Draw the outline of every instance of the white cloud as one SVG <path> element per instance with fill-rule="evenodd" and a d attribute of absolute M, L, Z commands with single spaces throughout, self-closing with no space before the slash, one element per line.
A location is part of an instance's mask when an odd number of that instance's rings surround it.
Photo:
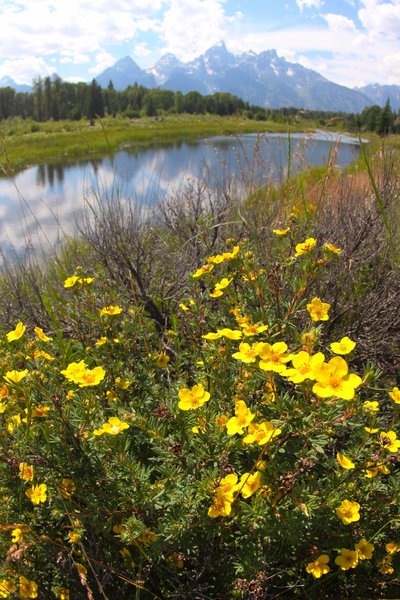
<path fill-rule="evenodd" d="M 90 74 L 96 75 L 98 74 L 107 68 L 111 66 L 116 62 L 114 56 L 107 52 L 103 51 L 96 54 L 95 58 L 96 62 L 95 65 L 88 69 Z"/>
<path fill-rule="evenodd" d="M 133 50 L 133 54 L 138 57 L 146 57 L 152 54 L 152 51 L 148 48 L 147 44 L 141 43 L 137 43 L 139 44 L 135 44 Z"/>
<path fill-rule="evenodd" d="M 228 40 L 230 29 L 234 28 L 235 23 L 241 20 L 243 14 L 239 12 L 229 17 L 224 13 L 223 0 L 170 0 L 168 8 L 165 12 L 161 25 L 160 36 L 165 44 L 162 52 L 172 52 L 181 60 L 186 61 L 190 60 L 221 40 Z"/>
<path fill-rule="evenodd" d="M 343 15 L 331 13 L 327 13 L 325 14 L 321 14 L 321 16 L 327 23 L 330 30 L 335 32 L 340 33 L 345 31 L 353 33 L 357 31 L 355 23 L 349 18 Z"/>
<path fill-rule="evenodd" d="M 44 60 L 53 54 L 61 54 L 63 60 L 83 64 L 83 57 L 95 52 L 101 52 L 113 44 L 119 44 L 133 39 L 142 31 L 147 31 L 157 26 L 154 17 L 158 10 L 162 7 L 165 0 L 115 0 L 111 3 L 105 0 L 98 0 L 94 3 L 88 0 L 69 0 L 65 2 L 53 2 L 46 0 L 18 0 L 18 4 L 13 2 L 0 2 L 0 56 L 16 60 L 30 56 L 40 57 Z"/>
<path fill-rule="evenodd" d="M 50 66 L 41 58 L 33 56 L 13 59 L 6 59 L 0 66 L 0 77 L 7 76 L 11 76 L 18 83 L 31 84 L 33 78 L 40 73 L 43 76 L 51 75 L 55 71 L 54 66 Z"/>
<path fill-rule="evenodd" d="M 302 12 L 304 8 L 305 7 L 310 8 L 312 7 L 318 9 L 320 9 L 323 5 L 324 4 L 323 0 L 296 0 L 296 3 L 298 7 Z"/>
<path fill-rule="evenodd" d="M 382 2 L 379 0 L 362 0 L 361 3 L 364 6 L 358 12 L 358 17 L 371 38 L 375 38 L 380 35 L 398 38 L 400 30 L 400 0 L 393 0 L 393 2 Z"/>

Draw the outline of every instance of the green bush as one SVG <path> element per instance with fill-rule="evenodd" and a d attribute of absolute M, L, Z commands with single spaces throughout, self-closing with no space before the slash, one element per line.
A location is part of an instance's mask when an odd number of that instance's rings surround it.
<path fill-rule="evenodd" d="M 138 303 L 110 287 L 103 268 L 93 277 L 80 266 L 64 280 L 59 321 L 49 332 L 20 321 L 2 337 L 0 351 L 3 385 L 0 391 L 2 513 L 0 535 L 3 557 L 0 591 L 3 597 L 76 599 L 91 598 L 231 599 L 236 598 L 394 598 L 398 592 L 399 540 L 398 423 L 399 390 L 368 364 L 362 371 L 357 366 L 357 339 L 328 339 L 324 333 L 334 309 L 310 287 L 338 267 L 342 252 L 334 244 L 314 238 L 298 240 L 293 226 L 273 231 L 266 262 L 251 241 L 227 241 L 227 246 L 205 259 L 187 280 L 185 297 L 177 299 L 164 330 Z"/>

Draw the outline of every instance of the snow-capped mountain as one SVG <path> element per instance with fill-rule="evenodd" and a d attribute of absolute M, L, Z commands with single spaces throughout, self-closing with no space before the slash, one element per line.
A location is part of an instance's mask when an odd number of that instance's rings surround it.
<path fill-rule="evenodd" d="M 227 92 L 240 97 L 254 105 L 273 108 L 292 107 L 315 110 L 353 112 L 360 112 L 367 106 L 374 104 L 383 106 L 389 98 L 393 110 L 400 109 L 400 86 L 388 86 L 375 84 L 353 89 L 333 83 L 315 71 L 285 60 L 272 49 L 257 53 L 252 50 L 236 55 L 229 51 L 223 41 L 209 48 L 205 53 L 186 63 L 181 62 L 172 54 L 166 54 L 151 68 L 143 69 L 129 56 L 119 60 L 96 77 L 97 82 L 105 89 L 111 81 L 116 90 L 123 90 L 135 83 L 151 88 L 157 87 L 184 93 L 195 90 L 203 94 L 212 94 L 216 92 Z M 10 77 L 3 77 L 0 81 L 0 87 L 11 87 L 17 91 L 33 91 L 30 86 L 16 84 Z"/>
<path fill-rule="evenodd" d="M 106 87 L 111 79 L 116 89 L 123 89 L 136 82 L 151 87 L 157 86 L 165 89 L 184 92 L 197 91 L 203 94 L 211 94 L 217 92 L 228 92 L 256 105 L 275 108 L 290 106 L 307 109 L 358 112 L 371 103 L 370 99 L 360 91 L 351 89 L 331 82 L 316 72 L 306 68 L 297 63 L 291 63 L 278 56 L 275 50 L 267 50 L 258 54 L 252 51 L 236 55 L 228 51 L 223 41 L 209 48 L 204 54 L 187 63 L 182 63 L 172 54 L 164 55 L 151 69 L 143 70 L 131 59 L 126 58 L 119 61 L 96 78 L 99 84 Z"/>
<path fill-rule="evenodd" d="M 151 68 L 147 69 L 147 73 L 153 76 L 157 84 L 162 86 L 175 70 L 179 69 L 184 66 L 173 54 L 167 53 L 161 57 L 159 61 Z"/>

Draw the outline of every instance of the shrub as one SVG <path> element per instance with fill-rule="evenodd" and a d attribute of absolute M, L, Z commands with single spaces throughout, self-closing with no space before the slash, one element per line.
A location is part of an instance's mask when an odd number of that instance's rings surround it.
<path fill-rule="evenodd" d="M 56 598 L 229 598 L 306 597 L 312 598 L 377 597 L 396 593 L 399 554 L 397 413 L 400 397 L 398 388 L 385 382 L 372 367 L 353 369 L 357 339 L 326 339 L 323 332 L 335 314 L 328 302 L 310 293 L 310 286 L 341 261 L 341 249 L 316 238 L 296 239 L 293 228 L 281 228 L 273 233 L 268 264 L 257 254 L 250 240 L 235 244 L 232 239 L 218 252 L 205 258 L 189 279 L 185 296 L 178 301 L 160 335 L 160 323 L 146 315 L 145 308 L 108 286 L 104 271 L 87 274 L 82 267 L 64 279 L 64 313 L 79 321 L 79 335 L 71 336 L 56 328 L 48 331 L 18 322 L 1 338 L 2 365 L 1 414 L 3 433 L 1 440 L 2 523 L 0 539 L 4 557 L 1 588 L 4 596 Z"/>

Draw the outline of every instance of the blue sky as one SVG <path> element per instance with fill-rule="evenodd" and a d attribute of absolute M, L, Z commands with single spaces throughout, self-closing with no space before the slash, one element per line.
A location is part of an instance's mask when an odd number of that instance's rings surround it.
<path fill-rule="evenodd" d="M 219 41 L 224 40 L 228 49 L 235 54 L 252 49 L 258 53 L 272 48 L 287 60 L 316 70 L 332 81 L 353 87 L 376 82 L 383 84 L 400 84 L 400 0 L 94 0 L 0 0 L 0 78 L 7 75 L 19 83 L 30 83 L 36 75 L 46 76 L 56 72 L 66 81 L 88 81 L 121 58 L 129 54 L 142 68 L 151 67 L 165 52 L 171 52 L 184 62 L 191 60 Z"/>

